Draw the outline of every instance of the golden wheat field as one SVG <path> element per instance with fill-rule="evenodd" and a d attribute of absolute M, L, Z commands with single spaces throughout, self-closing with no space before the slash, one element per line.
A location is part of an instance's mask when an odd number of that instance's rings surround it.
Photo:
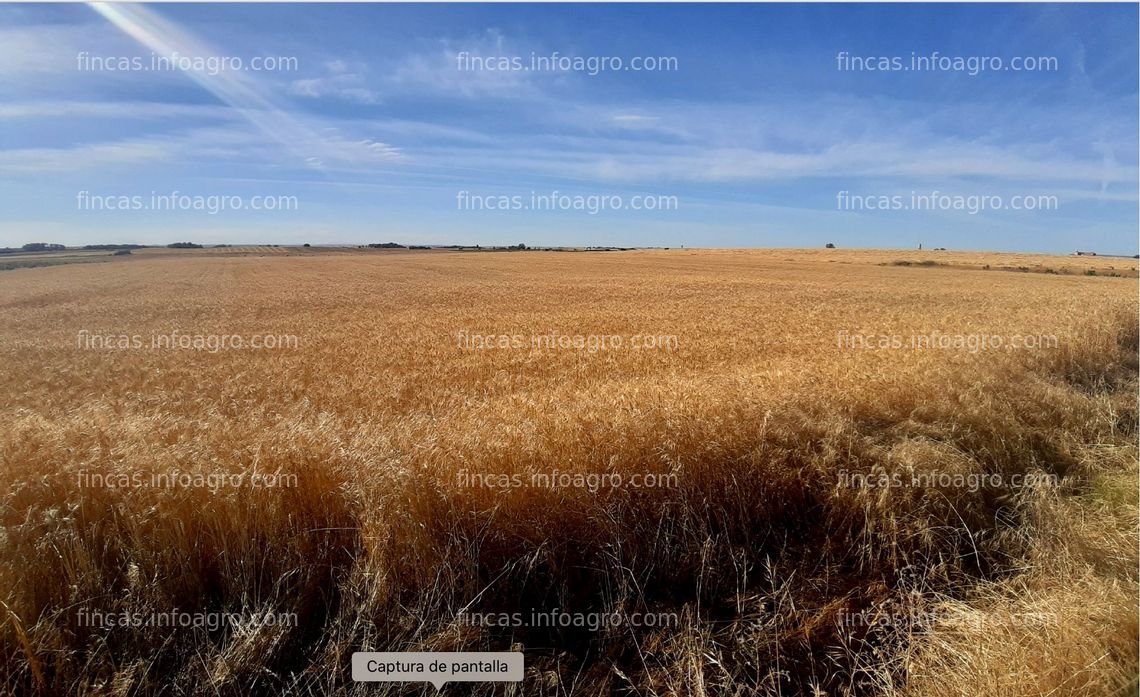
<path fill-rule="evenodd" d="M 449 683 L 444 695 L 879 695 L 889 697 L 1136 695 L 1137 691 L 1137 286 L 1134 259 L 941 254 L 867 251 L 389 252 L 245 249 L 140 253 L 111 261 L 0 271 L 0 693 L 53 695 L 434 695 L 426 683 L 354 683 L 348 660 L 357 651 L 523 651 L 527 663 L 522 683 Z"/>

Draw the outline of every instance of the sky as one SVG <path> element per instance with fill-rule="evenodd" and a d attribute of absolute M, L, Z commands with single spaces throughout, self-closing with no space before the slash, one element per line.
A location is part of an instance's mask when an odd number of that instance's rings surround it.
<path fill-rule="evenodd" d="M 947 5 L 293 4 L 27 5 L 0 5 L 0 245 L 198 242 L 204 244 L 494 244 L 725 247 L 870 247 L 1135 254 L 1138 250 L 1138 12 L 1136 4 Z"/>

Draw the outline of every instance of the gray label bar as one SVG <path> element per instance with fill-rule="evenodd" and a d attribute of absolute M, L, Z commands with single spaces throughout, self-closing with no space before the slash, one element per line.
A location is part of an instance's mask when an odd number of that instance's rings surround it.
<path fill-rule="evenodd" d="M 524 675 L 524 655 L 520 652 L 355 652 L 352 656 L 352 677 L 354 681 L 385 682 L 429 682 L 439 690 L 446 682 L 520 682 Z"/>

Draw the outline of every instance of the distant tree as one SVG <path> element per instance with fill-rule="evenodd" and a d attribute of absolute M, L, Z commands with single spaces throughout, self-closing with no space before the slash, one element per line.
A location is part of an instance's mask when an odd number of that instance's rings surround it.
<path fill-rule="evenodd" d="M 190 242 L 176 242 L 176 243 L 167 244 L 167 248 L 182 249 L 195 249 L 202 248 L 201 244 Z"/>
<path fill-rule="evenodd" d="M 829 249 L 833 249 L 836 248 L 834 244 L 829 242 L 825 246 L 825 248 Z"/>
<path fill-rule="evenodd" d="M 305 243 L 304 242 L 303 247 L 307 248 L 311 247 L 311 244 L 309 243 Z"/>
<path fill-rule="evenodd" d="M 24 244 L 22 247 L 23 251 L 37 252 L 40 251 L 58 251 L 66 249 L 64 245 L 52 243 L 38 242 Z"/>

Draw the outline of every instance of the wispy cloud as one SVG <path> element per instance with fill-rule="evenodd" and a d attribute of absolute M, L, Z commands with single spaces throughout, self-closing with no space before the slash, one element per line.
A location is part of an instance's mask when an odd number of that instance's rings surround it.
<path fill-rule="evenodd" d="M 378 104 L 381 100 L 379 92 L 369 86 L 362 73 L 351 69 L 343 60 L 325 62 L 324 66 L 325 70 L 323 76 L 298 79 L 289 83 L 288 91 L 291 95 L 314 99 L 331 98 L 364 104 Z"/>
<path fill-rule="evenodd" d="M 468 99 L 488 97 L 513 101 L 542 98 L 537 83 L 557 74 L 500 68 L 497 58 L 524 57 L 537 50 L 535 46 L 520 40 L 511 41 L 499 30 L 489 29 L 483 34 L 462 39 L 448 38 L 436 40 L 434 49 L 411 53 L 401 58 L 390 68 L 387 80 L 393 89 L 411 93 L 448 95 Z"/>

